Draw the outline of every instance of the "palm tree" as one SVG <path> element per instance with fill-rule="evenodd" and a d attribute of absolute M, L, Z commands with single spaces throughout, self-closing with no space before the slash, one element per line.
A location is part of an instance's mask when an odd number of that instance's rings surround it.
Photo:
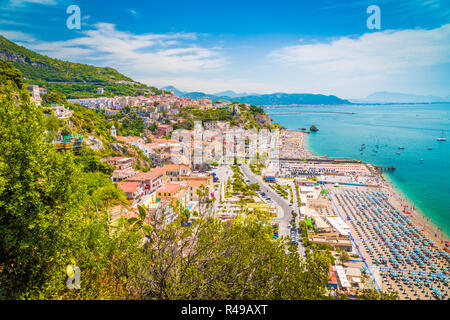
<path fill-rule="evenodd" d="M 207 208 L 210 207 L 211 202 L 209 199 L 209 189 L 203 185 L 201 185 L 196 191 L 196 193 L 199 198 L 199 212 L 202 216 L 202 204 L 205 202 L 207 206 Z"/>

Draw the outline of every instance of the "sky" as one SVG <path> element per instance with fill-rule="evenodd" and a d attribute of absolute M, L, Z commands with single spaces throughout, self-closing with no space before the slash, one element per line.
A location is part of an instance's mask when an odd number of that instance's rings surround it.
<path fill-rule="evenodd" d="M 410 94 L 450 96 L 450 0 L 368 0 L 364 1 L 326 0 L 305 1 L 301 0 L 239 0 L 158 0 L 135 1 L 39 0 L 0 0 L 0 34 L 17 43 L 37 52 L 56 58 L 99 66 L 109 66 L 138 81 L 157 87 L 172 85 L 183 91 L 199 91 L 209 93 L 231 90 L 241 93 L 271 93 L 275 92 L 333 94 L 343 98 L 362 98 L 379 91 L 400 92 Z M 81 11 L 81 29 L 68 29 L 66 22 L 70 15 L 66 9 L 71 5 L 77 5 Z M 380 29 L 369 29 L 366 22 L 373 14 L 367 10 L 372 4 L 380 8 Z"/>

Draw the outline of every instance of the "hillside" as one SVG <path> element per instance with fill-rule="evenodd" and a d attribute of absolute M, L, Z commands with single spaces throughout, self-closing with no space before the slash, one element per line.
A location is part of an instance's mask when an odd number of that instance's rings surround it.
<path fill-rule="evenodd" d="M 70 62 L 52 58 L 39 54 L 16 44 L 0 35 L 0 60 L 9 61 L 18 69 L 22 72 L 25 82 L 43 86 L 50 90 L 57 90 L 62 92 L 69 98 L 73 98 L 92 97 L 97 95 L 96 91 L 99 86 L 104 87 L 106 96 L 119 95 L 136 95 L 142 93 L 147 90 L 157 91 L 157 89 L 136 82 L 112 68 L 107 67 L 103 68 L 89 65 Z"/>

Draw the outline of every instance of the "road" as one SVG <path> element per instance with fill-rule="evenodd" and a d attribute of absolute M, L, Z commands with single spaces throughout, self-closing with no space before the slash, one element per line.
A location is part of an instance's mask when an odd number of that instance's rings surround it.
<path fill-rule="evenodd" d="M 247 164 L 242 164 L 241 169 L 245 177 L 252 183 L 256 183 L 261 187 L 260 191 L 263 192 L 270 198 L 278 205 L 278 216 L 277 220 L 279 220 L 279 235 L 282 236 L 290 237 L 290 231 L 288 227 L 292 219 L 292 215 L 291 213 L 296 207 L 291 207 L 289 202 L 285 199 L 278 195 L 261 177 L 254 174 L 251 170 Z M 305 256 L 305 249 L 301 241 L 298 241 L 298 247 L 300 255 L 303 257 Z M 295 192 L 295 189 L 292 190 Z"/>

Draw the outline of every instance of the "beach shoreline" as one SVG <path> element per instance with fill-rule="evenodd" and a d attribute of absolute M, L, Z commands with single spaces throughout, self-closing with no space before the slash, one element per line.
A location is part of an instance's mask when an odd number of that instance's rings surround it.
<path fill-rule="evenodd" d="M 408 198 L 404 192 L 398 187 L 395 184 L 387 175 L 385 176 L 379 172 L 377 172 L 378 176 L 383 182 L 382 188 L 388 191 L 395 206 L 401 210 L 406 205 L 408 206 L 409 216 L 415 225 L 421 229 L 431 240 L 435 241 L 437 245 L 443 249 L 446 249 L 445 245 L 445 241 L 450 241 L 450 236 L 446 234 L 437 227 L 425 213 L 416 206 L 412 200 Z M 302 152 L 312 158 L 320 158 L 321 156 L 313 153 L 312 150 L 308 149 L 306 133 L 303 133 L 301 142 L 302 146 Z M 374 166 L 373 164 L 362 161 L 365 166 Z"/>

